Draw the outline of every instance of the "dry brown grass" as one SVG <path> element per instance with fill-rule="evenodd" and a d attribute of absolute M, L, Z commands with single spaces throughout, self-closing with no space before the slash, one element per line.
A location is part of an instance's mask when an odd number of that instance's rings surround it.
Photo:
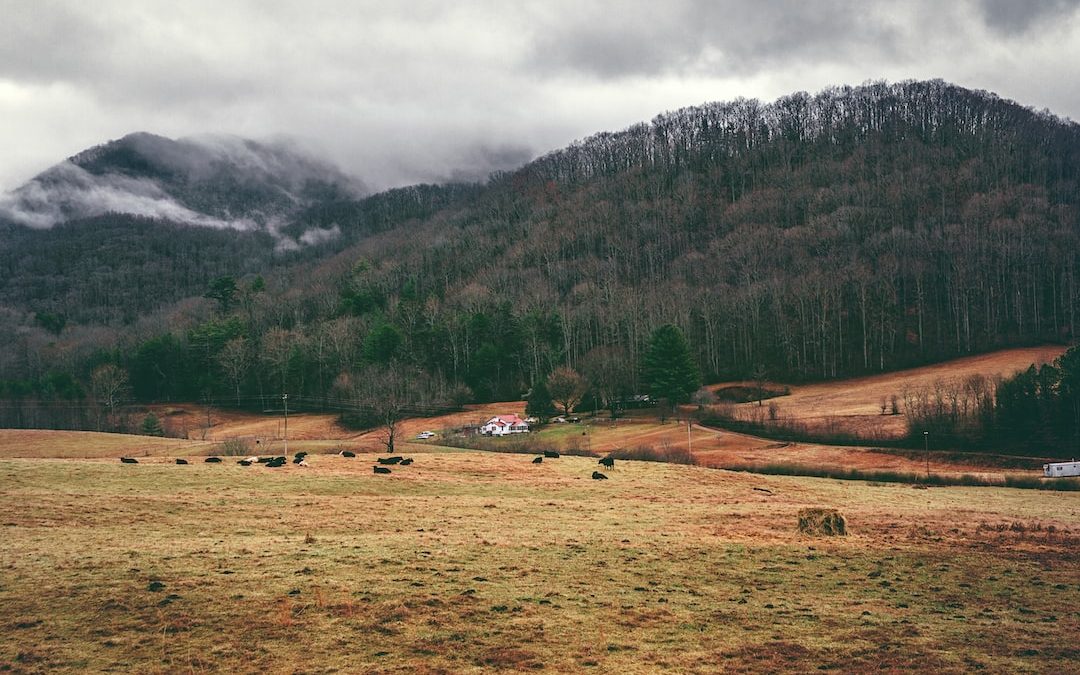
<path fill-rule="evenodd" d="M 903 415 L 881 415 L 880 402 L 895 395 L 901 399 L 905 388 L 917 389 L 929 387 L 937 380 L 962 379 L 971 375 L 1008 376 L 1031 365 L 1050 362 L 1065 352 L 1065 347 L 1045 346 L 1003 350 L 913 369 L 859 378 L 805 385 L 790 385 L 791 395 L 774 398 L 765 403 L 775 403 L 780 420 L 799 422 L 819 431 L 896 438 L 906 433 L 906 423 Z M 756 402 L 737 405 L 735 409 L 742 418 L 750 419 L 765 412 L 765 406 L 759 407 Z M 724 383 L 711 386 L 715 389 L 741 383 Z"/>
<path fill-rule="evenodd" d="M 185 456 L 205 454 L 215 447 L 213 443 L 121 434 L 42 430 L 0 429 L 0 457 L 49 458 L 85 458 L 129 456 L 133 457 L 164 456 Z"/>
<path fill-rule="evenodd" d="M 207 415 L 205 409 L 197 404 L 171 404 L 150 406 L 169 429 L 193 439 L 219 440 L 238 437 L 265 439 L 281 439 L 286 431 L 282 413 L 259 414 L 212 407 L 210 414 L 210 427 L 206 426 Z M 321 413 L 289 413 L 288 434 L 290 441 L 319 440 L 349 441 L 363 447 L 374 446 L 377 440 L 378 431 L 357 431 L 348 429 L 337 423 L 337 414 Z M 494 415 L 512 413 L 524 414 L 524 401 L 466 406 L 464 411 L 430 418 L 404 420 L 400 426 L 402 437 L 408 439 L 425 430 L 473 426 L 478 426 Z"/>
<path fill-rule="evenodd" d="M 791 477 L 761 476 L 645 462 L 620 462 L 608 481 L 591 481 L 595 459 L 565 457 L 534 466 L 526 456 L 466 452 L 419 455 L 415 464 L 386 476 L 371 475 L 373 456 L 312 456 L 312 467 L 244 468 L 234 464 L 177 466 L 158 459 L 137 465 L 95 461 L 0 460 L 0 508 L 5 545 L 0 548 L 0 668 L 18 671 L 231 672 L 459 672 L 542 668 L 555 672 L 681 672 L 843 671 L 965 670 L 1063 672 L 1080 656 L 1071 644 L 1080 622 L 1074 603 L 1080 580 L 1075 514 L 1080 512 L 1080 495 L 989 488 L 911 488 Z M 851 533 L 843 539 L 807 538 L 795 526 L 799 510 L 823 505 L 843 511 Z"/>

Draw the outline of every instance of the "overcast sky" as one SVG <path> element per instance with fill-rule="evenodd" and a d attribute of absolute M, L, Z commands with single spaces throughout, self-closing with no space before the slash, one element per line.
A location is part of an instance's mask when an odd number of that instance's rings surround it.
<path fill-rule="evenodd" d="M 85 148 L 139 130 L 175 137 L 210 132 L 261 138 L 294 136 L 376 188 L 426 181 L 481 177 L 494 168 L 508 168 L 600 130 L 618 130 L 667 110 L 742 96 L 771 100 L 788 93 L 867 81 L 940 78 L 971 88 L 986 89 L 1023 104 L 1080 120 L 1080 0 L 936 0 L 901 2 L 806 0 L 590 2 L 586 0 L 498 1 L 204 0 L 0 0 L 0 190 L 9 190 L 50 165 Z"/>

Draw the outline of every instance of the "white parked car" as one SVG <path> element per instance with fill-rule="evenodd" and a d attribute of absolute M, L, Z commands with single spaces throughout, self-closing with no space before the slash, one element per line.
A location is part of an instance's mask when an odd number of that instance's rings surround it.
<path fill-rule="evenodd" d="M 432 438 L 436 436 L 435 432 L 429 431 L 424 431 L 419 434 L 415 437 L 419 440 L 424 440 Z"/>

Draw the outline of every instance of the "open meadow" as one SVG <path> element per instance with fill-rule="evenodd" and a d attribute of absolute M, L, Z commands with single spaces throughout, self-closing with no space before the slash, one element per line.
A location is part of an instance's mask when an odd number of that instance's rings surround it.
<path fill-rule="evenodd" d="M 956 359 L 936 364 L 870 376 L 801 385 L 786 385 L 791 393 L 767 400 L 775 407 L 778 420 L 786 423 L 794 422 L 820 433 L 841 433 L 873 438 L 898 438 L 906 432 L 906 419 L 903 413 L 904 391 L 932 388 L 936 383 L 962 382 L 970 376 L 980 376 L 990 379 L 1009 376 L 1034 364 L 1038 366 L 1053 361 L 1065 352 L 1064 346 L 1045 346 L 1008 349 Z M 764 407 L 753 402 L 736 405 L 736 414 L 743 419 L 765 419 Z M 882 405 L 890 406 L 894 395 L 900 407 L 899 414 L 883 414 Z M 754 383 L 738 382 L 710 385 L 713 390 L 734 386 L 748 386 Z"/>
<path fill-rule="evenodd" d="M 1066 672 L 1080 659 L 1075 637 L 1080 626 L 1080 494 L 994 488 L 933 488 L 747 474 L 647 462 L 618 462 L 606 481 L 589 480 L 597 460 L 566 456 L 534 464 L 528 455 L 450 451 L 432 446 L 389 475 L 372 475 L 373 456 L 312 455 L 309 467 L 240 467 L 236 463 L 176 465 L 163 456 L 128 465 L 112 460 L 0 459 L 0 567 L 0 669 L 16 672 L 470 672 L 496 669 L 644 673 L 667 669 L 685 672 L 855 671 Z M 847 537 L 808 536 L 796 530 L 798 511 L 807 507 L 836 507 L 847 519 Z"/>

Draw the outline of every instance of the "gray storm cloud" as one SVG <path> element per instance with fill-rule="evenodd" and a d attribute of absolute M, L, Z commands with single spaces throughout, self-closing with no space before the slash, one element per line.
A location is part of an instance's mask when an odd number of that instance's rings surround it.
<path fill-rule="evenodd" d="M 980 0 L 981 15 L 990 28 L 1007 35 L 1021 35 L 1032 27 L 1047 21 L 1057 19 L 1074 14 L 1080 4 L 1080 0 Z"/>
<path fill-rule="evenodd" d="M 206 132 L 225 132 L 248 138 L 298 137 L 376 190 L 422 181 L 481 178 L 601 130 L 615 130 L 679 107 L 743 96 L 769 100 L 793 92 L 880 79 L 940 78 L 1072 117 L 1080 117 L 1080 90 L 1066 85 L 1080 77 L 1080 30 L 1076 0 L 914 0 L 902 3 L 879 0 L 711 0 L 595 2 L 555 0 L 497 3 L 490 0 L 394 3 L 373 0 L 277 1 L 131 3 L 124 0 L 0 0 L 4 27 L 0 55 L 0 188 L 11 189 L 66 155 L 142 128 L 178 138 Z"/>

